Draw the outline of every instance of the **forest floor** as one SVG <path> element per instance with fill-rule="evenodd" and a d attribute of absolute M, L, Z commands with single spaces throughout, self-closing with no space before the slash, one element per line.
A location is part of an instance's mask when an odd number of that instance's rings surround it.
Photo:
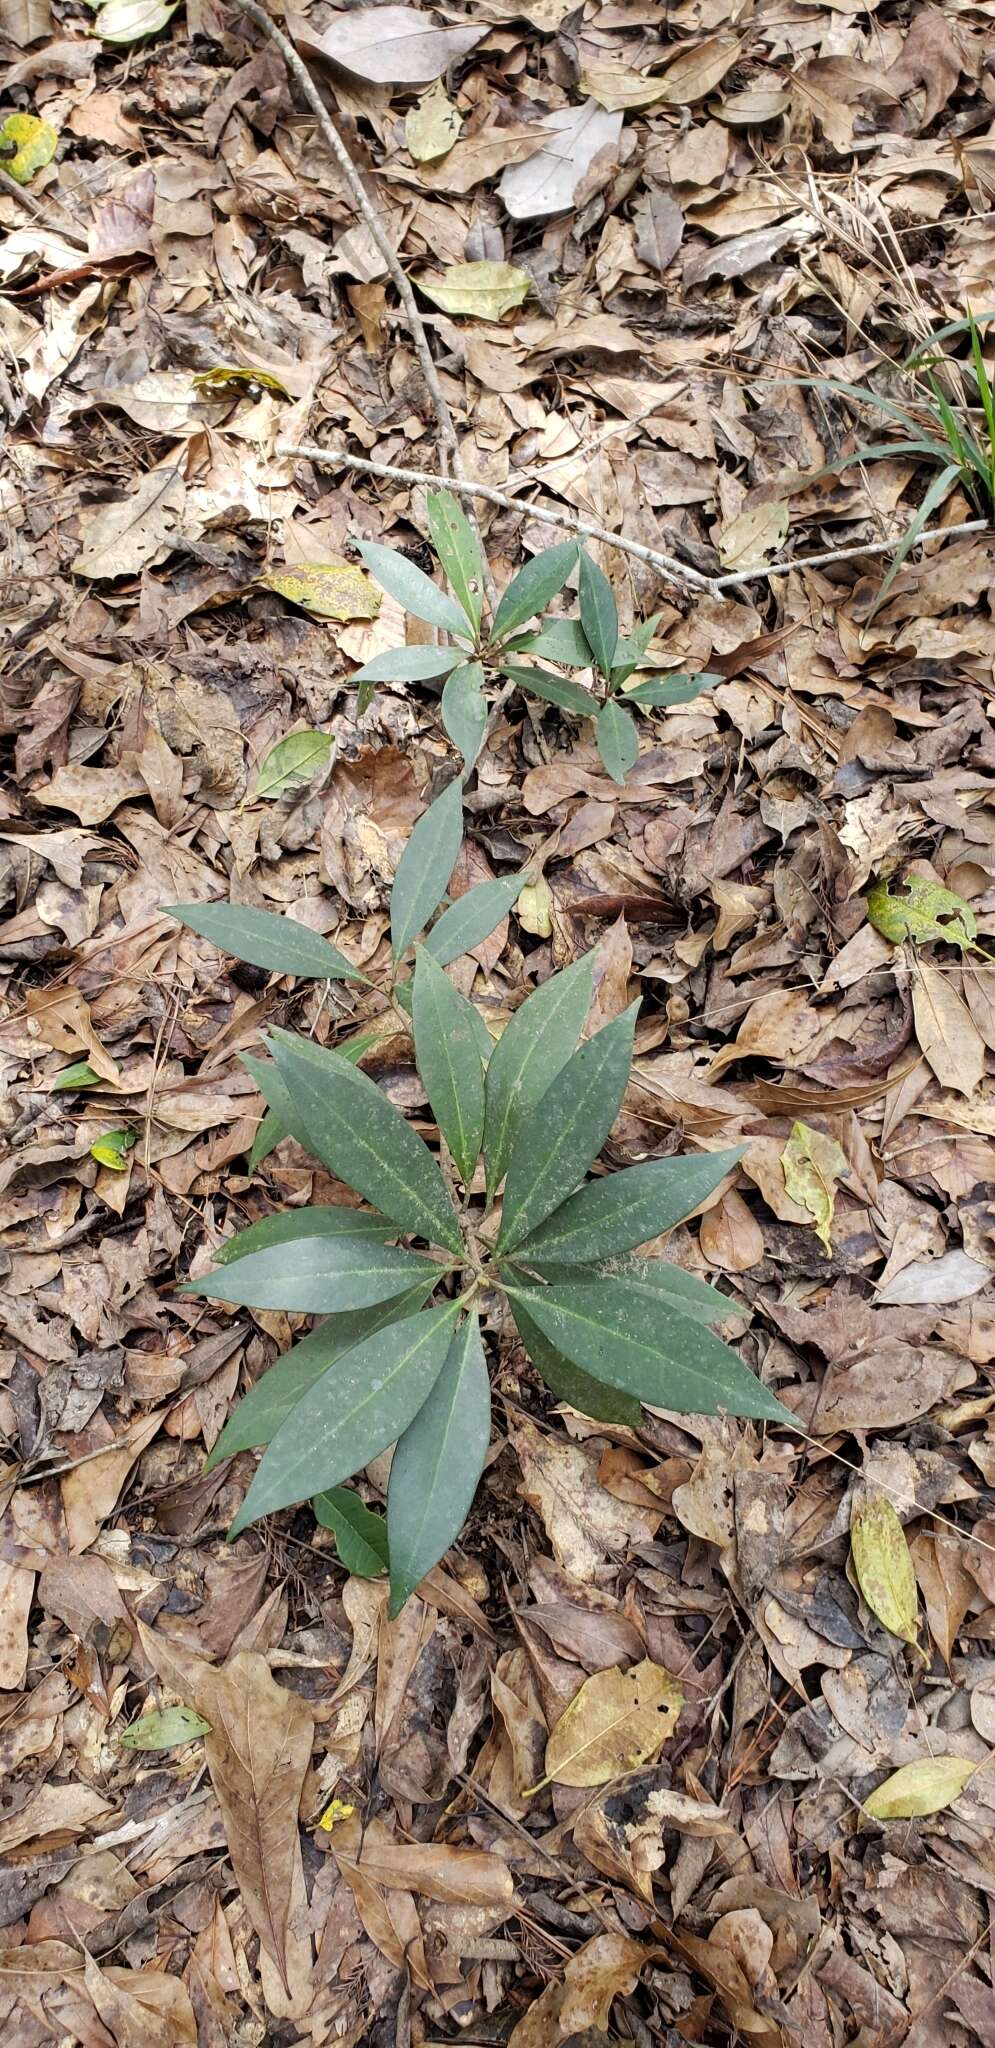
<path fill-rule="evenodd" d="M 978 531 L 912 550 L 877 606 L 887 555 L 782 571 L 702 595 L 601 544 L 625 630 L 659 610 L 652 660 L 719 678 L 691 703 L 641 719 L 639 760 L 620 787 L 570 714 L 512 696 L 470 783 L 457 889 L 532 862 L 538 883 L 456 976 L 496 1029 L 547 973 L 597 947 L 596 1022 L 643 998 L 632 1080 L 606 1162 L 743 1144 L 736 1184 L 667 1240 L 667 1253 L 729 1294 L 732 1340 L 797 1416 L 803 1433 L 648 1412 L 641 1432 L 595 1424 L 554 1402 L 509 1336 L 491 1336 L 497 1434 L 465 1535 L 395 1621 L 304 1508 L 224 1542 L 254 1467 L 249 1453 L 202 1474 L 235 1399 L 307 1325 L 176 1295 L 230 1232 L 282 1205 L 334 1198 L 337 1187 L 290 1141 L 248 1170 L 262 1103 L 239 1058 L 275 1020 L 335 1043 L 363 1018 L 363 1002 L 238 966 L 166 916 L 163 906 L 222 898 L 291 913 L 373 970 L 387 958 L 390 880 L 411 828 L 454 764 L 430 689 L 384 684 L 361 711 L 351 676 L 406 635 L 401 607 L 351 572 L 328 618 L 288 601 L 266 578 L 352 562 L 354 539 L 383 540 L 430 567 L 423 491 L 276 452 L 315 439 L 388 464 L 438 468 L 439 428 L 388 274 L 278 53 L 232 4 L 7 0 L 1 112 L 40 115 L 58 133 L 56 156 L 0 200 L 0 390 L 6 410 L 0 826 L 3 1112 L 0 1397 L 0 2020 L 5 2048 L 220 2048 L 229 2043 L 787 2044 L 994 2048 L 995 1201 L 995 729 L 995 533 Z M 937 327 L 995 304 L 993 5 L 721 0 L 482 0 L 469 14 L 316 7 L 289 24 L 415 285 L 468 473 L 517 501 L 478 508 L 498 588 L 551 536 L 534 505 L 623 534 L 710 576 L 903 536 L 936 471 L 908 430 L 804 379 L 864 379 L 922 409 L 928 387 L 895 368 Z M 648 1659 L 675 1674 L 686 1702 L 668 1741 L 624 1782 L 538 1790 L 548 1731 L 594 1673 Z M 855 1499 L 895 1507 L 872 1611 L 855 1582 L 849 1534 Z M 366 1069 L 434 1137 L 407 1040 L 388 1029 Z M 496 317 L 495 284 L 456 314 L 439 306 L 464 263 L 514 265 L 519 302 Z M 265 764 L 292 732 L 322 733 L 320 770 L 286 784 Z M 121 1744 L 140 1715 L 181 1705 L 210 1725 L 168 1722 L 159 1753 Z M 867 893 L 906 872 L 923 886 L 889 937 Z M 928 1766 L 882 1822 L 862 1802 L 907 1764 Z M 961 526 L 976 507 L 955 478 L 931 522 Z M 864 441 L 890 454 L 830 470 Z"/>

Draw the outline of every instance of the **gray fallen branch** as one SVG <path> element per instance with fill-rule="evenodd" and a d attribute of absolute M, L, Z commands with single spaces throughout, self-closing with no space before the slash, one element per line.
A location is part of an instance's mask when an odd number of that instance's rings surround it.
<path fill-rule="evenodd" d="M 777 560 L 761 568 L 741 570 L 712 580 L 711 587 L 717 593 L 735 584 L 766 579 L 776 573 L 858 559 L 865 556 L 885 554 L 896 550 L 902 540 L 899 536 L 890 540 L 867 543 L 790 559 Z M 916 547 L 929 540 L 949 538 L 989 530 L 990 522 L 984 518 L 945 527 L 926 528 L 916 536 Z"/>

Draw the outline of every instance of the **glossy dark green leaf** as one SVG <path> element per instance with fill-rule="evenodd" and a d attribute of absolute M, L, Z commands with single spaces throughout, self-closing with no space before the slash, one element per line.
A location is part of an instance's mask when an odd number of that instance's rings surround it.
<path fill-rule="evenodd" d="M 603 1146 L 623 1100 L 631 1064 L 638 1001 L 579 1048 L 565 1063 L 516 1137 L 509 1161 L 497 1252 L 511 1251 L 575 1190 Z"/>
<path fill-rule="evenodd" d="M 528 870 L 518 874 L 479 884 L 458 897 L 442 914 L 426 936 L 424 945 L 438 965 L 445 966 L 483 943 L 497 927 L 513 906 L 530 877 Z"/>
<path fill-rule="evenodd" d="M 459 1305 L 451 1300 L 430 1307 L 369 1337 L 337 1360 L 334 1367 L 313 1384 L 275 1434 L 228 1534 L 232 1537 L 260 1517 L 338 1486 L 377 1456 L 406 1429 L 424 1403 L 445 1361 Z"/>
<path fill-rule="evenodd" d="M 623 692 L 623 701 L 646 707 L 665 707 L 682 704 L 691 701 L 704 690 L 722 681 L 722 676 L 716 672 L 701 672 L 693 674 L 674 674 L 663 677 L 649 677 Z"/>
<path fill-rule="evenodd" d="M 523 636 L 507 652 L 530 652 L 572 667 L 594 668 L 594 656 L 579 619 L 558 618 L 545 621 L 538 630 Z"/>
<path fill-rule="evenodd" d="M 428 1239 L 458 1253 L 462 1250 L 459 1228 L 438 1164 L 420 1137 L 370 1078 L 336 1052 L 322 1050 L 283 1031 L 273 1033 L 272 1044 L 279 1074 L 291 1103 L 291 1133 L 338 1177 L 407 1233 Z"/>
<path fill-rule="evenodd" d="M 467 621 L 461 609 L 447 593 L 439 589 L 424 572 L 397 551 L 376 542 L 357 542 L 358 551 L 378 583 L 412 615 L 442 630 L 466 637 L 468 632 Z"/>
<path fill-rule="evenodd" d="M 253 1173 L 289 1133 L 274 1110 L 267 1108 L 257 1128 L 248 1157 L 249 1172 Z"/>
<path fill-rule="evenodd" d="M 452 1336 L 445 1363 L 423 1406 L 400 1438 L 391 1463 L 387 1508 L 391 1584 L 390 1613 L 395 1616 L 411 1593 L 454 1543 L 468 1514 L 488 1450 L 490 1431 L 490 1390 L 478 1316 L 472 1311 Z"/>
<path fill-rule="evenodd" d="M 101 1085 L 101 1078 L 86 1060 L 80 1060 L 60 1072 L 53 1082 L 51 1092 L 72 1090 Z"/>
<path fill-rule="evenodd" d="M 483 670 L 480 662 L 464 663 L 452 671 L 443 691 L 440 709 L 443 724 L 449 738 L 462 754 L 467 772 L 472 767 L 479 753 L 487 725 L 487 706 L 483 691 Z"/>
<path fill-rule="evenodd" d="M 267 1216 L 239 1231 L 219 1246 L 214 1255 L 217 1264 L 227 1266 L 247 1255 L 301 1238 L 348 1236 L 380 1245 L 397 1234 L 396 1226 L 381 1216 L 341 1204 L 302 1206 Z"/>
<path fill-rule="evenodd" d="M 493 621 L 492 638 L 500 642 L 535 615 L 543 611 L 566 582 L 576 564 L 578 551 L 576 542 L 571 541 L 555 545 L 532 558 L 515 577 L 503 595 Z"/>
<path fill-rule="evenodd" d="M 392 1301 L 365 1310 L 331 1316 L 274 1362 L 245 1394 L 227 1422 L 203 1468 L 207 1471 L 241 1451 L 269 1443 L 305 1393 L 337 1360 L 368 1337 L 415 1314 L 429 1298 L 436 1282 L 434 1274 L 430 1280 L 423 1280 Z"/>
<path fill-rule="evenodd" d="M 388 1561 L 387 1529 L 385 1519 L 369 1510 L 353 1490 L 339 1486 L 317 1495 L 311 1503 L 318 1522 L 333 1533 L 339 1557 L 347 1572 L 361 1577 L 376 1578 L 386 1570 Z"/>
<path fill-rule="evenodd" d="M 483 605 L 485 570 L 479 541 L 455 493 L 440 490 L 426 492 L 426 509 L 429 528 L 435 550 L 450 586 L 474 631 L 479 627 Z"/>
<path fill-rule="evenodd" d="M 486 1077 L 484 1146 L 488 1192 L 493 1195 L 504 1176 L 515 1140 L 538 1103 L 573 1052 L 590 1007 L 593 991 L 594 957 L 593 952 L 552 977 L 526 999 L 509 1022 L 491 1054 Z"/>
<path fill-rule="evenodd" d="M 579 604 L 583 630 L 602 675 L 608 677 L 615 662 L 619 636 L 617 608 L 608 578 L 583 548 L 579 557 Z"/>
<path fill-rule="evenodd" d="M 555 1397 L 593 1419 L 638 1428 L 642 1421 L 642 1406 L 634 1396 L 604 1384 L 579 1368 L 555 1349 L 528 1313 L 523 1300 L 516 1298 L 512 1304 L 514 1319 L 530 1359 Z"/>
<path fill-rule="evenodd" d="M 637 761 L 639 749 L 638 732 L 632 716 L 616 698 L 609 698 L 599 712 L 596 724 L 596 740 L 599 754 L 606 771 L 616 783 L 623 784 L 628 771 Z"/>
<path fill-rule="evenodd" d="M 466 658 L 463 649 L 456 647 L 439 647 L 414 644 L 386 651 L 376 656 L 354 673 L 351 679 L 352 684 L 360 686 L 382 682 L 433 680 L 446 675 Z"/>
<path fill-rule="evenodd" d="M 742 1147 L 726 1152 L 685 1156 L 645 1162 L 591 1182 L 577 1192 L 518 1247 L 521 1259 L 582 1263 L 603 1259 L 644 1243 L 669 1230 L 701 1204 L 742 1157 Z"/>
<path fill-rule="evenodd" d="M 598 708 L 597 699 L 578 683 L 569 678 L 555 675 L 550 672 L 514 664 L 502 664 L 501 672 L 518 683 L 519 687 L 534 696 L 580 716 L 594 716 Z"/>
<path fill-rule="evenodd" d="M 365 976 L 330 942 L 288 916 L 234 904 L 212 903 L 166 906 L 167 913 L 215 945 L 220 950 L 267 971 L 304 978 L 364 980 Z"/>
<path fill-rule="evenodd" d="M 514 1306 L 519 1300 L 550 1342 L 582 1369 L 656 1407 L 680 1413 L 757 1416 L 794 1424 L 793 1416 L 709 1329 L 674 1310 L 669 1300 L 600 1276 L 590 1281 L 521 1289 L 508 1287 Z"/>
<path fill-rule="evenodd" d="M 394 959 L 398 960 L 438 907 L 444 895 L 460 851 L 463 835 L 463 790 L 461 778 L 456 778 L 419 818 L 412 831 L 398 863 L 391 899 L 391 931 Z"/>
<path fill-rule="evenodd" d="M 303 1236 L 244 1255 L 217 1272 L 186 1283 L 181 1291 L 242 1306 L 307 1314 L 340 1313 L 365 1308 L 400 1295 L 418 1278 L 427 1279 L 433 1275 L 432 1262 L 363 1235 Z"/>
<path fill-rule="evenodd" d="M 416 956 L 412 1010 L 416 1064 L 440 1132 L 465 1183 L 470 1183 L 480 1150 L 484 1117 L 484 1081 L 471 1004 L 461 995 L 427 951 L 419 947 Z"/>

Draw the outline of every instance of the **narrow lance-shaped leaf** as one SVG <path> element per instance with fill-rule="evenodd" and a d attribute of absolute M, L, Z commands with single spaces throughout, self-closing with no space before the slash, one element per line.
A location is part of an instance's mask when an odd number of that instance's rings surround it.
<path fill-rule="evenodd" d="M 439 1129 L 464 1183 L 470 1183 L 480 1150 L 484 1118 L 484 1082 L 471 1005 L 424 948 L 417 949 L 412 1008 L 416 1064 Z"/>
<path fill-rule="evenodd" d="M 572 1054 L 589 1009 L 593 992 L 594 957 L 592 952 L 551 978 L 526 999 L 508 1023 L 491 1056 L 486 1078 L 484 1143 L 488 1193 L 493 1194 L 505 1174 L 515 1139 L 544 1093 Z"/>
<path fill-rule="evenodd" d="M 441 915 L 426 936 L 424 946 L 439 966 L 446 966 L 487 939 L 512 907 L 529 879 L 528 870 L 518 874 L 479 884 L 456 899 Z"/>
<path fill-rule="evenodd" d="M 399 1295 L 417 1279 L 433 1276 L 433 1263 L 396 1247 L 370 1241 L 365 1235 L 351 1237 L 339 1234 L 299 1238 L 249 1253 L 214 1273 L 185 1284 L 183 1291 L 239 1305 L 298 1313 L 342 1312 L 365 1308 Z"/>
<path fill-rule="evenodd" d="M 391 1465 L 387 1513 L 391 1584 L 390 1613 L 396 1615 L 409 1595 L 455 1541 L 471 1505 L 487 1453 L 490 1431 L 490 1391 L 478 1316 L 474 1310 L 452 1336 L 445 1363 L 422 1408 L 398 1442 Z"/>
<path fill-rule="evenodd" d="M 594 667 L 594 656 L 579 619 L 558 618 L 546 620 L 538 629 L 524 635 L 506 647 L 506 653 L 526 652 L 540 655 L 564 664 L 585 669 Z"/>
<path fill-rule="evenodd" d="M 260 1517 L 333 1488 L 364 1467 L 406 1429 L 426 1399 L 446 1357 L 459 1303 L 446 1301 L 379 1332 L 349 1351 L 306 1393 L 273 1438 L 228 1534 L 232 1537 Z"/>
<path fill-rule="evenodd" d="M 245 962 L 268 971 L 305 978 L 365 980 L 365 976 L 330 942 L 288 916 L 239 905 L 212 903 L 197 905 L 167 905 L 167 913 L 220 949 Z"/>
<path fill-rule="evenodd" d="M 616 690 L 624 684 L 646 654 L 662 615 L 658 612 L 640 624 L 628 638 L 618 638 L 610 675 L 611 689 Z"/>
<path fill-rule="evenodd" d="M 499 643 L 528 620 L 544 610 L 566 582 L 576 564 L 578 551 L 576 542 L 571 541 L 543 550 L 524 566 L 509 585 L 500 602 L 493 621 L 492 638 Z"/>
<path fill-rule="evenodd" d="M 572 1193 L 605 1142 L 622 1102 L 631 1064 L 634 1028 L 639 1006 L 638 1000 L 575 1052 L 542 1097 L 535 1114 L 519 1132 L 510 1157 L 497 1251 L 511 1251 Z"/>
<path fill-rule="evenodd" d="M 581 549 L 579 559 L 579 599 L 582 627 L 602 675 L 608 678 L 615 662 L 619 636 L 617 611 L 610 583 L 600 568 L 585 551 Z"/>
<path fill-rule="evenodd" d="M 637 1398 L 614 1387 L 608 1386 L 581 1369 L 555 1349 L 529 1314 L 523 1299 L 516 1297 L 512 1304 L 514 1319 L 530 1359 L 556 1398 L 595 1420 L 639 1427 L 642 1421 L 642 1408 Z"/>
<path fill-rule="evenodd" d="M 639 1245 L 672 1229 L 676 1223 L 692 1213 L 715 1189 L 743 1155 L 740 1147 L 729 1151 L 648 1161 L 586 1184 L 518 1246 L 519 1257 L 570 1263 L 597 1261 Z"/>
<path fill-rule="evenodd" d="M 457 777 L 429 807 L 414 826 L 396 869 L 391 901 L 391 933 L 394 958 L 398 960 L 416 935 L 422 930 L 442 900 L 459 854 L 463 836 L 462 781 Z"/>
<path fill-rule="evenodd" d="M 530 694 L 579 716 L 594 717 L 598 708 L 597 700 L 592 693 L 570 678 L 559 676 L 547 671 L 504 663 L 500 671 Z"/>
<path fill-rule="evenodd" d="M 248 1156 L 248 1169 L 251 1174 L 289 1134 L 288 1130 L 274 1110 L 267 1109 L 257 1128 Z"/>
<path fill-rule="evenodd" d="M 368 1077 L 335 1052 L 321 1050 L 287 1033 L 273 1031 L 272 1043 L 280 1077 L 291 1106 L 293 1135 L 334 1174 L 409 1233 L 444 1246 L 458 1254 L 462 1248 L 458 1224 L 439 1167 L 425 1143 Z"/>
<path fill-rule="evenodd" d="M 439 589 L 424 572 L 397 551 L 373 542 L 357 542 L 358 551 L 380 585 L 401 603 L 408 612 L 427 623 L 462 637 L 468 637 L 467 621 L 461 609 L 446 592 Z"/>
<path fill-rule="evenodd" d="M 648 708 L 676 706 L 692 701 L 698 694 L 724 680 L 718 672 L 702 672 L 695 674 L 674 674 L 663 677 L 648 677 L 623 692 L 623 701 Z"/>
<path fill-rule="evenodd" d="M 467 773 L 477 759 L 486 729 L 487 709 L 482 687 L 484 670 L 479 662 L 462 664 L 451 672 L 442 694 L 441 711 L 442 721 L 448 736 L 463 756 Z"/>
<path fill-rule="evenodd" d="M 519 1299 L 550 1342 L 583 1369 L 655 1406 L 681 1413 L 746 1415 L 794 1424 L 794 1417 L 738 1359 L 734 1353 L 705 1327 L 674 1311 L 670 1304 L 600 1275 L 586 1282 L 578 1275 L 576 1282 L 536 1288 L 507 1287 L 514 1306 Z"/>
<path fill-rule="evenodd" d="M 386 1524 L 383 1518 L 371 1512 L 353 1490 L 339 1486 L 317 1495 L 312 1504 L 317 1521 L 333 1533 L 339 1557 L 347 1571 L 357 1576 L 376 1578 L 386 1570 L 388 1558 Z"/>
<path fill-rule="evenodd" d="M 218 1247 L 213 1256 L 218 1265 L 228 1265 L 249 1254 L 298 1239 L 337 1236 L 362 1237 L 373 1244 L 382 1244 L 397 1234 L 395 1225 L 381 1216 L 342 1204 L 317 1204 L 274 1213 L 237 1232 Z"/>
<path fill-rule="evenodd" d="M 393 1300 L 364 1310 L 329 1316 L 323 1323 L 274 1362 L 244 1395 L 221 1433 L 206 1462 L 205 1472 L 242 1450 L 268 1444 L 307 1391 L 341 1357 L 371 1335 L 416 1313 L 428 1300 L 438 1279 L 435 1273 Z"/>
<path fill-rule="evenodd" d="M 388 650 L 376 656 L 353 674 L 351 681 L 353 685 L 372 684 L 383 682 L 432 680 L 446 675 L 465 660 L 464 650 L 457 647 L 438 647 L 413 644 L 396 649 Z"/>
<path fill-rule="evenodd" d="M 454 492 L 430 491 L 426 495 L 426 508 L 429 528 L 435 549 L 451 588 L 474 631 L 479 627 L 483 605 L 485 570 L 479 541 Z"/>
<path fill-rule="evenodd" d="M 599 712 L 596 725 L 596 738 L 599 754 L 606 771 L 616 783 L 624 783 L 626 775 L 638 758 L 639 747 L 638 732 L 631 715 L 617 699 L 613 697 L 607 700 Z"/>
<path fill-rule="evenodd" d="M 885 577 L 867 614 L 867 623 L 871 622 L 882 606 L 902 565 L 933 512 L 942 501 L 959 474 L 959 464 L 947 465 L 929 486 L 918 510 L 901 540 Z"/>

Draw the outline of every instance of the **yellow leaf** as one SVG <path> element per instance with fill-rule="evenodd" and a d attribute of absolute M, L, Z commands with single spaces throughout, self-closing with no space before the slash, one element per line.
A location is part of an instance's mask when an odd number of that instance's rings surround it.
<path fill-rule="evenodd" d="M 251 396 L 256 396 L 262 390 L 269 390 L 285 398 L 289 398 L 290 394 L 282 382 L 273 374 L 252 366 L 219 366 L 193 375 L 192 382 L 197 392 L 204 393 L 231 388 L 234 394 L 241 390 Z"/>
<path fill-rule="evenodd" d="M 259 579 L 260 584 L 316 616 L 339 620 L 360 620 L 375 618 L 381 606 L 381 594 L 364 572 L 346 563 L 306 564 L 274 570 Z"/>
<path fill-rule="evenodd" d="M 846 1156 L 833 1138 L 797 1120 L 781 1157 L 786 1193 L 812 1216 L 814 1228 L 828 1255 L 832 1253 L 831 1228 L 835 1204 L 835 1182 L 847 1169 Z"/>
<path fill-rule="evenodd" d="M 542 877 L 534 885 L 528 884 L 521 890 L 516 905 L 516 915 L 519 922 L 526 931 L 537 937 L 548 938 L 552 932 L 552 911 L 553 899 L 551 890 L 546 878 Z"/>
<path fill-rule="evenodd" d="M 528 274 L 507 263 L 481 261 L 462 265 L 448 265 L 440 277 L 423 275 L 416 280 L 421 291 L 444 311 L 455 315 L 497 321 L 507 312 L 522 303 L 531 288 L 532 281 Z"/>
<path fill-rule="evenodd" d="M 929 1816 L 944 1809 L 956 1799 L 979 1766 L 976 1761 L 950 1756 L 922 1759 L 899 1769 L 863 1801 L 863 1811 L 873 1819 L 884 1820 Z"/>
<path fill-rule="evenodd" d="M 594 1674 L 582 1686 L 551 1732 L 545 1754 L 546 1775 L 532 1791 L 551 1781 L 575 1787 L 600 1785 L 652 1758 L 672 1732 L 685 1697 L 671 1674 L 648 1659 L 624 1673 L 618 1665 Z"/>
<path fill-rule="evenodd" d="M 353 1817 L 356 1810 L 355 1805 L 341 1800 L 337 1798 L 333 1798 L 320 1817 L 318 1824 L 321 1829 L 330 1831 L 337 1825 Z"/>
<path fill-rule="evenodd" d="M 407 114 L 405 122 L 405 141 L 409 153 L 416 162 L 433 161 L 445 155 L 458 140 L 463 119 L 447 95 L 443 82 L 439 78 Z"/>
<path fill-rule="evenodd" d="M 125 1172 L 127 1164 L 126 1153 L 136 1144 L 136 1137 L 133 1132 L 126 1130 L 113 1130 L 104 1134 L 90 1145 L 90 1155 L 99 1164 L 113 1171 Z"/>
<path fill-rule="evenodd" d="M 20 185 L 26 185 L 37 171 L 50 162 L 55 153 L 58 140 L 57 132 L 50 124 L 31 114 L 16 112 L 7 116 L 0 128 L 0 147 L 3 169 Z"/>
<path fill-rule="evenodd" d="M 855 1500 L 851 1512 L 851 1546 L 854 1569 L 860 1589 L 866 1604 L 889 1632 L 912 1644 L 917 1642 L 918 1601 L 915 1574 L 909 1548 L 899 1516 L 886 1497 L 868 1494 Z"/>

